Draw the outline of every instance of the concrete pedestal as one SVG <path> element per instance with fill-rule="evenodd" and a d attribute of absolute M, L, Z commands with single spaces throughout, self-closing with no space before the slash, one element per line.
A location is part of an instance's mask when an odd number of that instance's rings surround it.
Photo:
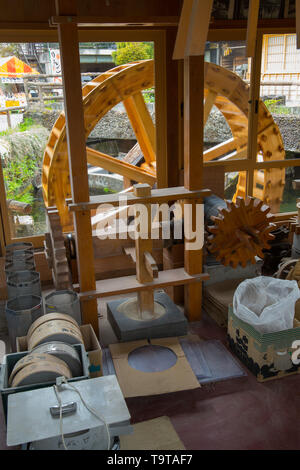
<path fill-rule="evenodd" d="M 165 309 L 165 313 L 158 318 L 143 320 L 133 319 L 118 310 L 118 307 L 128 300 L 126 299 L 122 299 L 109 302 L 107 304 L 108 319 L 116 335 L 120 341 L 132 341 L 141 339 L 180 336 L 187 334 L 187 319 L 177 306 L 172 301 L 167 294 L 163 292 L 163 293 L 154 293 L 154 301 L 162 305 Z"/>

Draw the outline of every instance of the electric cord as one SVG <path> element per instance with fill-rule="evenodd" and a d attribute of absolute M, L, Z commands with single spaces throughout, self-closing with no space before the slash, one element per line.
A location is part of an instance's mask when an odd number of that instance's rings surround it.
<path fill-rule="evenodd" d="M 61 377 L 61 382 L 60 387 L 64 386 L 73 390 L 78 394 L 83 404 L 89 412 L 101 421 L 105 426 L 108 439 L 107 450 L 110 450 L 111 440 L 110 434 L 109 427 L 104 417 L 91 407 L 87 403 L 84 399 L 81 393 L 75 386 L 68 383 L 66 377 Z M 62 442 L 65 450 L 69 450 L 68 449 L 65 442 L 63 431 L 62 403 L 61 398 L 59 393 L 59 389 L 57 385 L 54 385 L 54 390 L 59 404 L 60 410 L 60 433 L 62 438 Z"/>

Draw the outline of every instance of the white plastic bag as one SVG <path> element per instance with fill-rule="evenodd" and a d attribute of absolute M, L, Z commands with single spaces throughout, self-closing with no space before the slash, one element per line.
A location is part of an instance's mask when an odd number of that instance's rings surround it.
<path fill-rule="evenodd" d="M 300 297 L 300 291 L 296 281 L 282 280 L 264 276 L 248 279 L 239 284 L 234 294 L 233 301 L 233 311 L 236 316 L 242 320 L 252 325 L 255 329 L 261 333 L 270 333 L 287 329 L 293 328 L 293 322 L 295 311 L 295 303 Z"/>

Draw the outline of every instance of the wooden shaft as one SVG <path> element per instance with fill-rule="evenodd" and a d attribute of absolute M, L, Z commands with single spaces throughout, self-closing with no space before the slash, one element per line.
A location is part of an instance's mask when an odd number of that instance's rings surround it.
<path fill-rule="evenodd" d="M 251 59 L 251 82 L 249 94 L 248 131 L 248 154 L 247 156 L 251 163 L 253 170 L 256 163 L 258 146 L 257 142 L 258 126 L 259 97 L 260 89 L 261 60 L 262 35 L 259 36 L 255 44 L 255 57 Z M 254 179 L 254 174 L 252 168 L 247 175 L 247 195 L 251 196 L 253 195 Z"/>
<path fill-rule="evenodd" d="M 141 219 L 141 215 L 138 209 L 135 209 L 135 221 L 136 233 L 138 232 L 139 237 L 135 240 L 136 270 L 136 277 L 139 283 L 144 283 L 153 282 L 153 275 L 147 268 L 145 256 L 146 253 L 151 253 L 152 249 L 151 228 L 151 207 L 149 203 L 143 206 L 147 212 L 145 219 Z M 138 293 L 138 299 L 139 311 L 142 319 L 143 314 L 154 314 L 154 291 L 142 291 Z M 133 186 L 134 193 L 136 197 L 149 196 L 151 193 L 151 187 L 146 184 L 138 184 Z M 139 219 L 136 218 L 138 214 Z"/>
<path fill-rule="evenodd" d="M 186 57 L 184 63 L 184 185 L 187 190 L 195 190 L 202 187 L 203 158 L 203 112 L 204 90 L 204 56 L 194 56 L 192 57 Z M 199 284 L 191 284 L 185 287 L 185 311 L 190 321 L 200 320 L 201 316 L 202 292 L 202 286 L 200 282 Z M 184 264 L 186 272 L 191 275 L 202 272 L 202 250 L 187 250 L 187 240 L 185 240 L 185 245 Z M 192 203 L 192 220 L 195 225 L 196 203 L 202 201 L 195 199 Z"/>
<path fill-rule="evenodd" d="M 89 192 L 85 140 L 84 119 L 82 103 L 82 95 L 77 28 L 76 24 L 64 24 L 58 26 L 59 40 L 60 46 L 64 94 L 68 151 L 72 197 L 74 202 L 78 203 L 89 200 Z M 76 242 L 80 291 L 95 290 L 94 254 L 93 250 L 90 211 L 80 211 L 74 215 L 74 224 L 76 236 Z M 99 334 L 98 326 L 97 302 L 94 298 L 82 304 L 83 323 L 91 323 L 97 335 Z M 74 13 L 74 3 L 67 0 L 56 0 L 56 11 L 58 15 L 69 15 Z"/>

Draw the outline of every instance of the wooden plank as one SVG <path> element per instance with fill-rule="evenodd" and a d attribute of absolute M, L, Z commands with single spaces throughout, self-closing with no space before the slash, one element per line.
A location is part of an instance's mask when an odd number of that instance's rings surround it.
<path fill-rule="evenodd" d="M 256 44 L 257 34 L 258 17 L 259 11 L 259 0 L 249 0 L 249 4 L 248 17 L 247 26 L 246 49 L 245 53 L 246 57 L 254 57 Z"/>
<path fill-rule="evenodd" d="M 182 199 L 197 199 L 208 196 L 211 193 L 209 189 L 197 190 L 189 190 L 183 187 L 177 187 L 173 188 L 153 189 L 150 196 L 138 197 L 131 193 L 126 194 L 126 204 L 131 205 L 137 203 L 145 204 L 149 203 L 158 204 L 170 201 Z M 70 211 L 74 211 L 76 212 L 96 209 L 101 204 L 110 204 L 114 206 L 119 206 L 120 200 L 120 194 L 110 194 L 112 195 L 90 196 L 90 202 L 84 202 L 74 203 L 68 201 L 68 206 Z"/>
<path fill-rule="evenodd" d="M 248 128 L 248 136 L 247 157 L 251 164 L 252 168 L 247 174 L 247 195 L 252 196 L 254 189 L 254 170 L 253 170 L 256 163 L 257 157 L 258 144 L 257 143 L 259 111 L 260 87 L 261 64 L 262 48 L 262 36 L 260 33 L 256 39 L 255 46 L 254 56 L 251 60 L 251 72 L 249 96 Z"/>
<path fill-rule="evenodd" d="M 122 294 L 138 292 L 144 290 L 151 290 L 164 287 L 165 286 L 170 286 L 183 285 L 189 283 L 198 283 L 201 281 L 209 279 L 209 275 L 207 273 L 199 274 L 193 276 L 188 274 L 183 268 L 179 268 L 159 272 L 159 277 L 146 284 L 142 284 L 138 282 L 135 275 L 103 280 L 96 282 L 96 290 L 87 292 L 80 292 L 79 294 L 81 301 L 87 301 L 92 298 L 98 298 Z"/>
<path fill-rule="evenodd" d="M 85 143 L 84 117 L 83 113 L 78 38 L 76 24 L 67 24 L 58 25 L 59 42 L 60 46 L 65 108 L 68 151 L 72 197 L 74 204 L 89 200 L 89 192 Z M 95 289 L 95 275 L 93 267 L 94 256 L 93 251 L 90 211 L 82 211 L 74 213 L 74 224 L 75 230 L 78 268 L 80 287 L 82 291 Z M 94 299 L 82 305 L 83 323 L 91 323 L 98 336 L 98 320 L 97 303 Z M 69 15 L 76 14 L 76 8 L 71 0 L 56 0 L 56 14 L 61 15 Z"/>
<path fill-rule="evenodd" d="M 185 58 L 184 65 L 184 185 L 187 190 L 194 191 L 202 187 L 203 159 L 203 120 L 204 116 L 203 112 L 204 90 L 204 56 L 198 57 L 194 56 Z M 185 287 L 185 312 L 191 322 L 201 318 L 202 292 L 202 288 L 201 284 L 191 284 Z M 187 250 L 187 241 L 185 238 L 184 266 L 187 273 L 192 276 L 202 272 L 202 250 Z M 192 203 L 192 229 L 195 230 L 196 215 L 196 204 L 202 202 L 201 198 L 195 198 Z"/>
<path fill-rule="evenodd" d="M 131 96 L 123 101 L 124 106 L 136 137 L 147 164 L 156 161 L 155 146 L 155 131 L 153 123 L 148 111 L 141 93 L 136 94 Z"/>
<path fill-rule="evenodd" d="M 204 110 L 204 116 L 203 123 L 205 127 L 205 125 L 209 116 L 211 110 L 215 102 L 217 95 L 217 93 L 211 90 L 210 89 L 205 99 Z"/>
<path fill-rule="evenodd" d="M 194 0 L 184 0 L 181 12 L 176 40 L 173 55 L 173 59 L 176 60 L 183 59 L 185 56 L 185 50 L 189 27 L 190 21 Z"/>
<path fill-rule="evenodd" d="M 145 265 L 148 272 L 152 278 L 157 278 L 158 276 L 158 267 L 151 253 L 145 251 L 144 254 Z"/>
<path fill-rule="evenodd" d="M 300 0 L 296 0 L 295 2 L 296 14 L 296 29 L 297 45 L 297 49 L 300 49 Z"/>
<path fill-rule="evenodd" d="M 190 18 L 190 22 L 186 41 L 185 52 L 185 56 L 200 56 L 204 55 L 208 32 L 212 8 L 213 0 L 194 0 L 192 12 Z"/>
<path fill-rule="evenodd" d="M 107 170 L 121 175 L 131 180 L 136 181 L 142 183 L 147 183 L 153 186 L 156 181 L 156 177 L 152 174 L 143 169 L 130 164 L 103 153 L 95 150 L 89 147 L 86 148 L 87 155 L 87 159 L 88 163 L 94 166 L 98 166 Z"/>
<path fill-rule="evenodd" d="M 207 39 L 213 0 L 207 0 L 204 2 L 201 0 L 184 0 L 183 6 L 180 18 L 175 46 L 173 55 L 173 59 L 182 59 L 188 56 L 193 56 L 204 55 L 205 47 Z"/>
<path fill-rule="evenodd" d="M 152 27 L 156 26 L 161 27 L 177 27 L 178 23 L 178 16 L 148 16 L 142 17 L 133 15 L 128 17 L 124 16 L 119 17 L 103 16 L 71 16 L 67 18 L 64 16 L 56 16 L 58 15 L 50 17 L 50 24 L 53 26 L 70 23 L 76 24 L 79 27 L 127 27 L 137 26 L 140 27 Z"/>
<path fill-rule="evenodd" d="M 247 140 L 246 142 L 246 137 L 244 138 L 231 138 L 226 141 L 219 144 L 203 152 L 203 156 L 204 162 L 207 162 L 217 158 L 232 150 L 236 149 L 241 146 L 244 145 L 246 146 Z"/>
<path fill-rule="evenodd" d="M 176 36 L 176 30 L 166 30 L 166 81 L 167 85 L 166 90 L 166 106 L 167 120 L 166 124 L 167 128 L 167 182 L 166 187 L 174 187 L 180 185 L 179 177 L 181 150 L 181 145 L 183 137 L 183 120 L 181 115 L 182 91 L 180 87 L 180 74 L 182 66 L 181 61 L 174 61 L 172 58 Z"/>
<path fill-rule="evenodd" d="M 167 149 L 167 90 L 166 59 L 166 32 L 161 30 L 159 39 L 154 41 L 155 49 L 154 47 L 155 65 L 155 109 L 156 131 L 156 166 L 157 188 L 164 188 L 168 186 L 168 174 L 169 170 L 168 166 Z"/>
<path fill-rule="evenodd" d="M 147 204 L 143 206 L 147 210 L 146 219 L 140 217 L 145 214 L 140 214 L 139 209 L 135 209 L 135 231 L 138 236 L 135 241 L 136 265 L 136 279 L 142 284 L 152 282 L 153 278 L 152 272 L 148 270 L 146 263 L 145 255 L 152 252 L 151 225 L 151 204 Z M 154 315 L 154 291 L 143 291 L 138 292 L 138 301 L 139 311 L 142 319 L 144 313 Z M 138 197 L 148 196 L 151 195 L 151 186 L 143 184 L 133 186 L 134 195 Z M 136 218 L 138 214 L 140 218 Z"/>
<path fill-rule="evenodd" d="M 193 191 L 198 190 L 202 185 L 202 171 L 203 149 L 203 124 L 204 76 L 204 60 L 203 56 L 198 57 L 194 56 L 185 58 L 184 65 L 184 186 L 186 190 Z M 198 198 L 202 198 L 199 194 Z"/>

